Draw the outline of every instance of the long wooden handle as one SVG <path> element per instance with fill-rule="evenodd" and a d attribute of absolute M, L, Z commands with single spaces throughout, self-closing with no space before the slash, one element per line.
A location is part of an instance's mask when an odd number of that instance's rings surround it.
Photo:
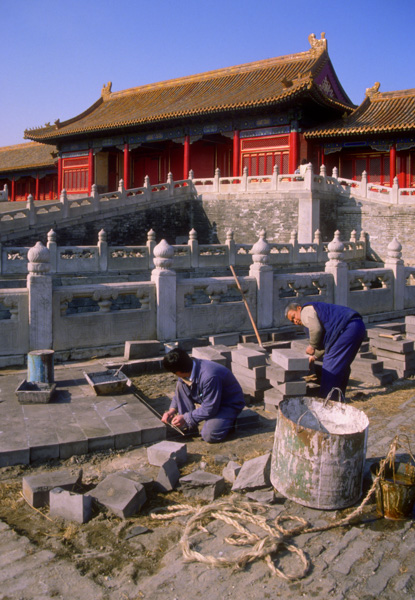
<path fill-rule="evenodd" d="M 252 325 L 257 338 L 258 344 L 262 347 L 264 346 L 263 345 L 257 328 L 254 320 L 244 293 L 240 285 L 239 281 L 237 277 L 234 269 L 232 265 L 230 265 L 230 269 L 237 285 L 238 289 L 242 295 L 242 299 L 244 303 L 250 319 Z"/>

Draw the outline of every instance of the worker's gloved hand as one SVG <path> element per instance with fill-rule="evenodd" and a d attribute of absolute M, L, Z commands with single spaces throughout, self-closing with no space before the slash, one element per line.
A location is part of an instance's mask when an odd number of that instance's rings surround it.
<path fill-rule="evenodd" d="M 177 412 L 175 408 L 172 408 L 170 409 L 164 413 L 161 420 L 165 423 L 170 423 L 175 416 Z"/>

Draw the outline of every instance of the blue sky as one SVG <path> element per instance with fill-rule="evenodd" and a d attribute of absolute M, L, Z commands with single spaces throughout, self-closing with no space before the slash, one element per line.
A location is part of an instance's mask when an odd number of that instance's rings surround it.
<path fill-rule="evenodd" d="M 0 146 L 22 143 L 24 129 L 76 116 L 100 98 L 102 84 L 112 81 L 113 91 L 229 66 L 309 50 L 308 34 L 325 32 L 330 57 L 342 85 L 354 103 L 361 104 L 366 89 L 377 81 L 381 83 L 380 91 L 415 88 L 415 34 L 415 0 L 402 0 L 398 3 L 384 0 L 295 0 L 119 0 L 0 0 L 1 36 Z"/>

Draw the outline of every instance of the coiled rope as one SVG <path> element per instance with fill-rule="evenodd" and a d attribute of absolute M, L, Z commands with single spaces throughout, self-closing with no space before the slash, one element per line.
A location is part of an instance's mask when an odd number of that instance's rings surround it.
<path fill-rule="evenodd" d="M 212 567 L 232 567 L 239 570 L 258 559 L 263 559 L 273 575 L 289 581 L 294 581 L 302 578 L 308 573 L 310 562 L 303 550 L 290 543 L 290 539 L 298 535 L 319 532 L 346 525 L 359 516 L 371 497 L 384 473 L 386 465 L 394 462 L 397 448 L 401 447 L 399 443 L 399 435 L 391 443 L 387 456 L 379 462 L 379 470 L 367 494 L 359 506 L 346 517 L 321 527 L 310 527 L 306 520 L 296 516 L 280 514 L 269 525 L 265 514 L 271 506 L 232 497 L 226 500 L 219 500 L 204 506 L 192 506 L 184 503 L 157 509 L 149 515 L 152 519 L 167 520 L 183 516 L 189 516 L 180 543 L 185 562 L 199 562 Z M 215 519 L 219 520 L 233 527 L 236 531 L 224 539 L 229 545 L 245 547 L 242 551 L 228 557 L 205 555 L 193 549 L 190 539 L 197 529 L 208 532 L 205 526 L 207 522 Z M 297 556 L 300 563 L 296 573 L 284 573 L 275 563 L 279 552 L 284 550 Z M 263 531 L 262 536 L 249 530 L 248 523 Z M 287 529 L 281 524 L 286 520 L 298 523 Z M 415 463 L 410 447 L 409 452 Z M 159 512 L 166 510 L 167 514 Z"/>

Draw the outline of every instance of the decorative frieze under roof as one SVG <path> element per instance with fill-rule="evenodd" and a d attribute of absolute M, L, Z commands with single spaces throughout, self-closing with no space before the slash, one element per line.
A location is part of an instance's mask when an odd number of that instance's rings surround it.
<path fill-rule="evenodd" d="M 352 136 L 364 134 L 385 134 L 415 131 L 415 88 L 406 90 L 379 93 L 379 82 L 366 90 L 366 96 L 362 104 L 351 113 L 344 115 L 342 119 L 305 131 L 305 137 L 309 139 L 316 138 L 325 138 L 343 136 Z"/>
<path fill-rule="evenodd" d="M 52 125 L 25 131 L 25 138 L 52 143 L 66 137 L 82 137 L 118 130 L 128 130 L 142 126 L 165 125 L 173 120 L 194 118 L 222 114 L 241 114 L 246 110 L 275 108 L 288 105 L 294 101 L 310 98 L 314 103 L 338 112 L 350 111 L 354 106 L 344 91 L 331 64 L 324 35 L 319 41 L 312 33 L 308 39 L 311 47 L 308 51 L 216 70 L 186 77 L 159 82 L 113 93 L 111 82 L 103 86 L 101 97 L 89 108 L 78 116 L 63 122 L 57 121 Z"/>
<path fill-rule="evenodd" d="M 4 173 L 30 169 L 53 167 L 56 159 L 52 154 L 58 152 L 56 148 L 49 145 L 33 142 L 29 142 L 16 145 L 8 146 L 0 148 L 0 173 Z"/>

